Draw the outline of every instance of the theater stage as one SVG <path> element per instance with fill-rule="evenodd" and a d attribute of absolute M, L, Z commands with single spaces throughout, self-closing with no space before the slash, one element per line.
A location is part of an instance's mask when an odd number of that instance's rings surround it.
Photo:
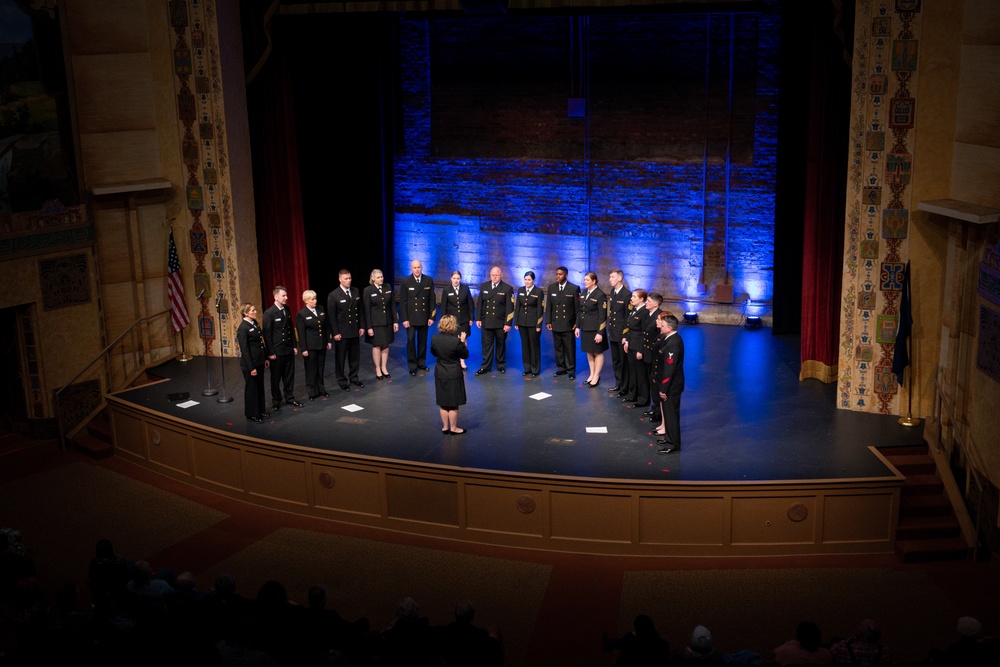
<path fill-rule="evenodd" d="M 607 391 L 614 381 L 608 352 L 600 388 L 585 388 L 586 356 L 578 352 L 577 381 L 555 376 L 550 337 L 543 334 L 543 371 L 538 379 L 522 379 L 519 338 L 513 330 L 508 340 L 507 374 L 473 375 L 481 356 L 477 329 L 471 334 L 466 406 L 459 413 L 463 436 L 443 436 L 434 400 L 433 357 L 427 359 L 432 372 L 410 376 L 406 370 L 404 334 L 391 347 L 390 381 L 375 381 L 369 346 L 363 344 L 361 378 L 366 387 L 342 392 L 335 381 L 332 353 L 327 357 L 327 398 L 308 402 L 298 365 L 295 392 L 304 408 L 284 407 L 263 424 L 248 423 L 243 416 L 243 381 L 236 359 L 172 361 L 149 371 L 164 381 L 120 392 L 111 398 L 118 454 L 170 475 L 249 500 L 323 516 L 402 529 L 450 535 L 448 526 L 477 541 L 511 542 L 496 535 L 519 535 L 514 543 L 564 536 L 579 549 L 605 551 L 607 544 L 655 544 L 669 553 L 715 553 L 740 542 L 795 544 L 781 553 L 819 553 L 835 542 L 835 551 L 891 550 L 901 477 L 873 449 L 922 443 L 920 430 L 898 425 L 896 417 L 836 409 L 836 386 L 798 380 L 799 337 L 773 335 L 766 329 L 700 324 L 683 326 L 686 385 L 681 408 L 683 451 L 659 456 L 649 423 Z M 741 536 L 735 525 L 747 519 L 744 498 L 756 498 L 749 516 L 767 528 Z M 230 404 L 201 394 L 222 379 L 222 362 Z M 862 512 L 875 516 L 856 535 L 839 525 Z M 624 511 L 634 519 L 626 530 L 600 527 L 602 511 L 610 523 Z M 167 396 L 186 391 L 197 404 L 184 408 Z M 508 504 L 520 514 L 497 517 Z"/>

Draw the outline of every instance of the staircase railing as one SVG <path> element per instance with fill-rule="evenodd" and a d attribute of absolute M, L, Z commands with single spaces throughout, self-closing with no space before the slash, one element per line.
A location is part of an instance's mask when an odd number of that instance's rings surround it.
<path fill-rule="evenodd" d="M 106 394 L 125 388 L 144 372 L 154 349 L 167 350 L 156 362 L 176 354 L 176 346 L 173 334 L 167 337 L 168 343 L 155 346 L 151 344 L 150 328 L 152 323 L 159 318 L 163 318 L 163 333 L 170 331 L 170 310 L 166 309 L 155 314 L 139 318 L 95 356 L 79 373 L 54 393 L 54 409 L 60 448 L 65 448 L 67 440 L 93 416 L 105 407 Z"/>
<path fill-rule="evenodd" d="M 942 412 L 946 415 L 957 440 L 966 456 L 968 463 L 965 467 L 966 477 L 964 491 L 958 499 L 952 499 L 952 503 L 956 508 L 957 515 L 959 507 L 968 517 L 968 529 L 963 531 L 972 548 L 972 557 L 974 561 L 978 559 L 984 512 L 985 481 L 981 471 L 983 467 L 983 461 L 977 445 L 967 429 L 959 428 L 954 406 L 947 396 L 939 374 L 934 381 L 935 396 L 932 417 L 937 422 L 936 437 L 936 459 L 940 457 L 939 470 L 942 465 L 950 472 L 949 461 L 944 456 L 942 437 Z M 974 510 L 966 504 L 970 489 L 975 491 L 974 496 L 977 501 Z"/>

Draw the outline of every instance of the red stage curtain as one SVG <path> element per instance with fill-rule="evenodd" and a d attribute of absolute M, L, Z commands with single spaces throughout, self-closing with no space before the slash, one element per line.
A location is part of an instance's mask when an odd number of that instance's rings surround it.
<path fill-rule="evenodd" d="M 826 382 L 836 382 L 838 367 L 841 293 L 847 159 L 850 148 L 848 130 L 851 94 L 851 69 L 844 57 L 844 44 L 834 33 L 832 12 L 828 6 L 826 11 L 817 12 L 809 93 L 809 118 L 807 140 L 803 256 L 801 344 L 800 380 L 814 378 Z"/>
<path fill-rule="evenodd" d="M 272 290 L 277 284 L 286 287 L 289 294 L 289 307 L 295 311 L 303 290 L 309 288 L 309 277 L 302 201 L 299 174 L 299 163 L 290 66 L 280 48 L 276 48 L 259 69 L 255 78 L 248 86 L 248 102 L 250 107 L 258 256 L 264 308 L 270 305 Z M 275 42 L 279 42 L 280 26 L 274 25 Z"/>

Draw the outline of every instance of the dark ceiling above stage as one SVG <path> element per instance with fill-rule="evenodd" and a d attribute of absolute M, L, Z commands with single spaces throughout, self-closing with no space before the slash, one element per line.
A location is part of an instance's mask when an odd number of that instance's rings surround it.
<path fill-rule="evenodd" d="M 654 3 L 644 2 L 640 0 L 411 0 L 334 0 L 330 1 L 294 0 L 278 0 L 279 10 L 282 14 L 369 12 L 383 11 L 396 12 L 462 12 L 468 14 L 484 15 L 529 12 L 556 12 L 573 9 L 587 9 L 598 10 L 628 8 L 645 11 L 659 11 L 663 9 L 690 11 L 732 11 L 751 5 L 758 4 L 760 0 L 660 0 Z M 265 4 L 272 4 L 264 0 Z"/>

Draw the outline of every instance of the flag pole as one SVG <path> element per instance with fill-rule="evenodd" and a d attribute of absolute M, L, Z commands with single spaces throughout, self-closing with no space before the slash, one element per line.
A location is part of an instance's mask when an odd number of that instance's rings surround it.
<path fill-rule="evenodd" d="M 912 393 L 913 369 L 916 364 L 911 364 L 907 382 L 908 402 L 906 417 L 901 416 L 898 420 L 899 424 L 906 427 L 912 427 L 917 426 L 921 423 L 921 419 L 912 417 Z M 910 350 L 910 358 L 912 358 L 912 338 L 906 342 Z"/>
<path fill-rule="evenodd" d="M 193 359 L 193 357 L 186 354 L 185 347 L 185 343 L 182 331 L 176 333 L 180 334 L 181 348 L 181 354 L 178 358 L 178 361 L 183 362 L 187 362 Z"/>

